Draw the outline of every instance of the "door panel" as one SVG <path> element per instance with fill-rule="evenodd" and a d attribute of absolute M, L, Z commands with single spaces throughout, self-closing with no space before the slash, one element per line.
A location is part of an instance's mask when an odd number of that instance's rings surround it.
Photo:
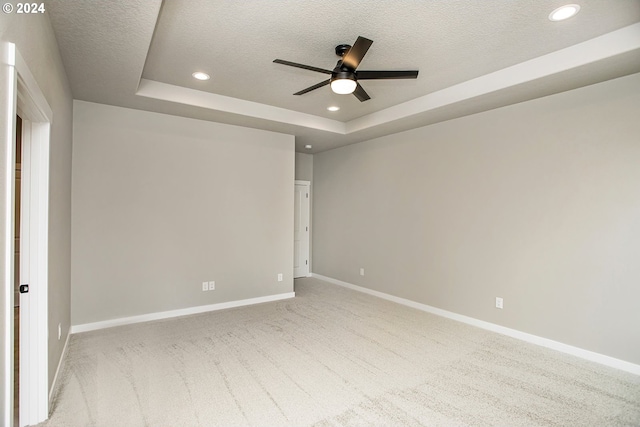
<path fill-rule="evenodd" d="M 304 184 L 295 183 L 294 204 L 295 204 L 294 211 L 294 278 L 309 276 L 309 226 L 310 186 L 308 183 Z"/>

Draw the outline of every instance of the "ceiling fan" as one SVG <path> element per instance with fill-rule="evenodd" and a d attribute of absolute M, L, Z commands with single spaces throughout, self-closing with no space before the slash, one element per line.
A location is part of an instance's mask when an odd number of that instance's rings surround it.
<path fill-rule="evenodd" d="M 331 75 L 331 78 L 314 85 L 293 94 L 296 95 L 301 95 L 329 84 L 334 92 L 340 94 L 348 94 L 352 93 L 362 102 L 370 99 L 370 97 L 357 80 L 392 79 L 415 79 L 418 75 L 418 70 L 398 71 L 357 71 L 357 68 L 373 42 L 372 40 L 359 36 L 353 46 L 343 44 L 336 46 L 335 51 L 340 58 L 333 70 L 328 70 L 306 65 L 278 59 L 272 61 L 276 63 L 318 72 Z"/>

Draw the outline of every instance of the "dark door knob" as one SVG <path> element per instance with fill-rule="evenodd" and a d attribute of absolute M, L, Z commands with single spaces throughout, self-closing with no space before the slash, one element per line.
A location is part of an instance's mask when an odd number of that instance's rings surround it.
<path fill-rule="evenodd" d="M 20 285 L 19 290 L 20 293 L 28 293 L 29 291 L 29 285 L 27 284 L 23 284 L 25 285 Z"/>

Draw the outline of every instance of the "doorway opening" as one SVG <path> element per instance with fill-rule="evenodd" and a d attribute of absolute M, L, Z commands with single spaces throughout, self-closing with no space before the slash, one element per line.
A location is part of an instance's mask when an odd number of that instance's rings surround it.
<path fill-rule="evenodd" d="M 28 286 L 19 293 L 20 318 L 19 393 L 19 420 L 18 427 L 37 424 L 47 419 L 49 407 L 48 372 L 48 277 L 49 157 L 51 111 L 35 81 L 26 68 L 23 74 L 18 67 L 17 90 L 17 114 L 22 118 L 21 145 L 20 248 L 19 278 L 21 287 Z"/>
<path fill-rule="evenodd" d="M 8 374 L 3 381 L 4 392 L 0 401 L 0 424 L 10 426 L 15 422 L 14 407 L 18 399 L 18 426 L 35 425 L 47 419 L 49 406 L 48 375 L 48 243 L 49 211 L 49 163 L 50 131 L 53 113 L 37 82 L 14 44 L 0 41 L 0 85 L 6 95 L 0 98 L 0 126 L 4 131 L 0 135 L 0 144 L 4 145 L 7 163 L 6 176 L 0 191 L 5 202 L 4 213 L 8 221 L 3 221 L 0 235 L 3 256 L 1 260 L 3 273 L 0 279 L 3 295 L 1 311 L 6 321 L 2 336 L 2 371 Z M 16 215 L 14 163 L 18 155 L 20 160 L 19 237 L 19 264 L 14 258 Z M 18 295 L 19 319 L 15 319 L 14 295 L 16 283 L 22 287 Z M 14 395 L 15 382 L 11 381 L 16 365 L 19 370 L 18 395 Z M 14 329 L 19 336 L 19 355 L 14 353 Z M 15 144 L 18 130 L 22 146 L 18 153 Z"/>
<path fill-rule="evenodd" d="M 311 182 L 307 181 L 296 180 L 294 194 L 294 246 L 294 278 L 307 277 L 310 275 L 310 187 Z"/>

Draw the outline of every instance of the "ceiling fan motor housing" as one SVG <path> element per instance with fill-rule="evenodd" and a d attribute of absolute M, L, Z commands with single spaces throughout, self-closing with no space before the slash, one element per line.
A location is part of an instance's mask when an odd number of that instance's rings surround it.
<path fill-rule="evenodd" d="M 335 51 L 337 56 L 342 57 L 351 49 L 351 45 L 345 44 L 341 44 L 337 46 L 336 45 Z"/>
<path fill-rule="evenodd" d="M 356 80 L 355 73 L 355 72 L 344 68 L 340 68 L 337 67 L 333 70 L 332 74 L 331 81 L 335 80 L 342 79 Z"/>

